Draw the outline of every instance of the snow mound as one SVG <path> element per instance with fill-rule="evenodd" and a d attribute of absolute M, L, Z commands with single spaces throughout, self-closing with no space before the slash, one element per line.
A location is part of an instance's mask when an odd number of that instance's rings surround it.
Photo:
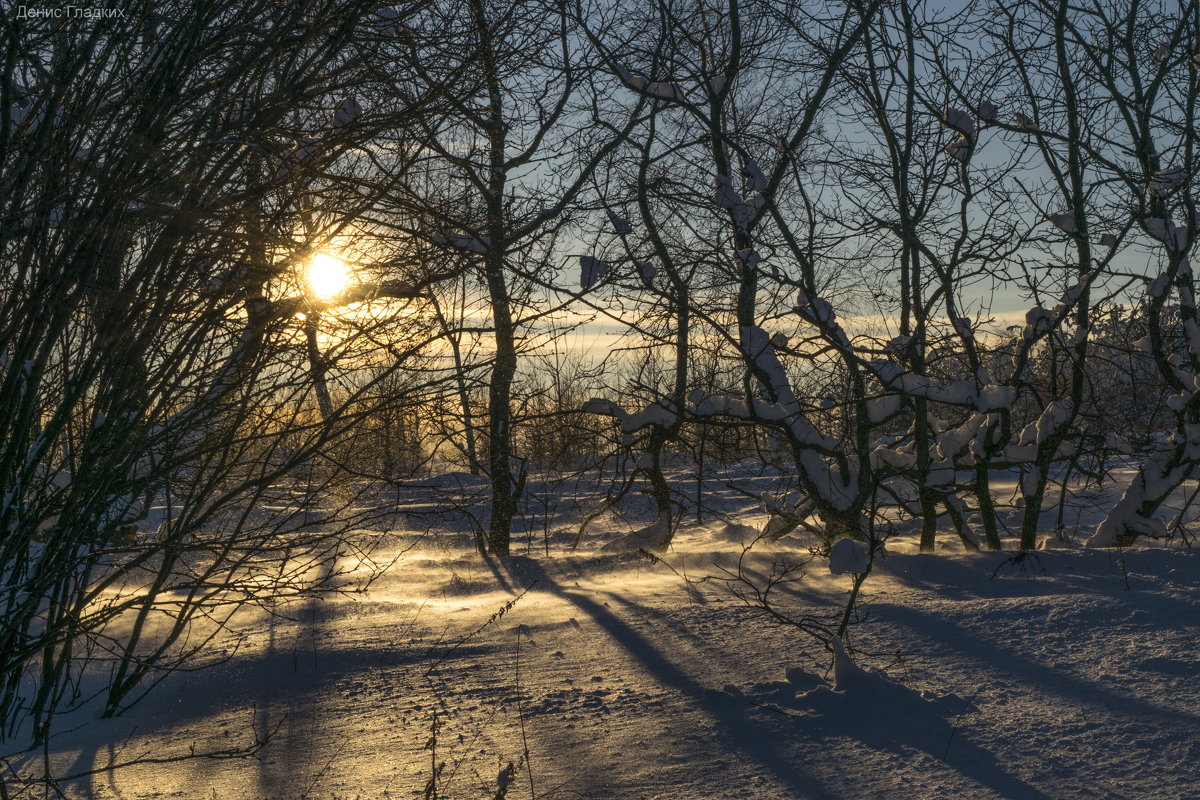
<path fill-rule="evenodd" d="M 484 486 L 490 484 L 490 478 L 485 475 L 476 475 L 462 471 L 453 471 L 436 475 L 398 482 L 402 485 L 411 488 L 445 488 L 456 489 L 471 486 Z"/>
<path fill-rule="evenodd" d="M 1063 539 L 1056 535 L 1049 535 L 1040 540 L 1037 544 L 1037 549 L 1042 551 L 1049 550 L 1074 550 L 1079 549 L 1079 545 L 1068 539 Z"/>
<path fill-rule="evenodd" d="M 837 540 L 831 548 L 829 558 L 829 567 L 831 574 L 837 575 L 846 574 L 858 574 L 866 572 L 869 562 L 867 547 L 864 543 L 843 537 Z"/>
<path fill-rule="evenodd" d="M 750 544 L 760 537 L 760 533 L 758 529 L 752 526 L 739 523 L 729 522 L 719 527 L 716 533 L 716 539 L 746 545 Z"/>
<path fill-rule="evenodd" d="M 650 525 L 623 535 L 607 543 L 600 548 L 600 552 L 613 553 L 621 553 L 636 552 L 643 549 L 654 552 L 665 550 L 670 533 L 669 519 L 659 519 Z"/>
<path fill-rule="evenodd" d="M 834 690 L 839 692 L 872 690 L 880 688 L 888 688 L 888 685 L 899 686 L 888 679 L 882 676 L 867 672 L 857 665 L 846 651 L 840 638 L 834 637 L 830 643 L 834 655 L 833 667 L 835 679 Z"/>

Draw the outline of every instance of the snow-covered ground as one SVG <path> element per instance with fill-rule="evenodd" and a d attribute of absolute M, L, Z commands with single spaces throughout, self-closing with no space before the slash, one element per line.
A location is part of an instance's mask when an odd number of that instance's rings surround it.
<path fill-rule="evenodd" d="M 61 775 L 149 755 L 157 760 L 266 742 L 256 758 L 198 759 L 134 766 L 77 780 L 64 788 L 75 798 L 423 798 L 435 773 L 437 798 L 493 798 L 515 765 L 508 797 L 615 798 L 1195 798 L 1200 795 L 1200 557 L 1188 549 L 1050 550 L 1016 561 L 1011 553 L 962 553 L 946 533 L 947 552 L 920 556 L 906 539 L 894 540 L 866 582 L 848 639 L 860 671 L 845 661 L 835 675 L 832 655 L 817 639 L 767 618 L 735 597 L 720 579 L 736 568 L 745 523 L 762 524 L 750 505 L 729 500 L 724 517 L 687 523 L 663 561 L 594 552 L 614 531 L 592 533 L 572 552 L 568 532 L 530 543 L 506 563 L 485 564 L 462 531 L 379 531 L 377 558 L 399 560 L 366 590 L 241 615 L 237 626 L 245 641 L 227 662 L 203 671 L 173 675 L 123 719 L 102 720 L 82 715 L 52 742 L 50 758 Z M 830 574 L 827 561 L 816 558 L 799 581 L 775 589 L 780 611 L 836 621 L 853 577 Z M 761 585 L 776 564 L 807 559 L 809 540 L 793 536 L 753 550 L 742 561 L 745 576 Z"/>

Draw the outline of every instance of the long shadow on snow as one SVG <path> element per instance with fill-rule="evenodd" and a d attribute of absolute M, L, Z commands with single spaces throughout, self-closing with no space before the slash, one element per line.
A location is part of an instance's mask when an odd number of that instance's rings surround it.
<path fill-rule="evenodd" d="M 123 736 L 148 736 L 172 728 L 181 728 L 238 706 L 237 694 L 227 691 L 228 683 L 199 681 L 191 688 L 191 679 L 182 678 L 183 683 L 174 690 L 187 698 L 179 697 L 180 708 L 167 711 L 170 693 L 178 681 L 166 680 L 153 694 L 108 725 L 118 738 L 91 742 L 79 749 L 69 765 L 57 773 L 67 775 L 84 772 L 101 764 L 115 764 L 129 759 Z M 222 673 L 238 682 L 248 680 L 256 688 L 253 733 L 257 741 L 270 740 L 277 750 L 281 732 L 286 742 L 287 763 L 279 770 L 272 769 L 273 759 L 259 759 L 260 789 L 283 787 L 282 776 L 289 775 L 293 760 L 303 764 L 303 752 L 296 752 L 309 746 L 304 740 L 293 741 L 291 729 L 283 730 L 272 711 L 282 700 L 291 703 L 291 694 L 283 694 L 283 687 L 306 685 L 299 676 L 298 647 L 288 651 L 277 645 L 278 619 L 273 617 L 268 621 L 265 651 L 261 657 L 249 660 L 239 656 L 233 661 L 212 668 L 208 677 L 218 678 Z M 123 797 L 111 772 L 99 772 L 69 783 L 85 797 L 97 796 L 101 786 L 116 797 Z M 295 640 L 303 638 L 305 632 L 315 641 L 311 657 L 316 658 L 315 640 L 319 610 L 315 601 L 308 601 L 301 615 L 306 624 Z M 238 746 L 234 741 L 209 747 L 223 750 Z M 270 685 L 277 690 L 269 694 L 260 690 Z M 187 764 L 190 759 L 181 754 L 179 764 Z M 208 748 L 201 745 L 196 751 L 203 752 Z M 98 760 L 102 752 L 107 757 Z M 311 678 L 306 668 L 305 677 Z"/>
<path fill-rule="evenodd" d="M 1200 716 L 1180 710 L 1162 707 L 1075 674 L 1068 674 L 1001 647 L 952 622 L 912 607 L 890 604 L 876 604 L 876 616 L 891 623 L 904 625 L 917 634 L 930 637 L 959 652 L 961 656 L 1017 674 L 1022 683 L 1041 687 L 1082 704 L 1103 706 L 1113 712 L 1154 720 L 1168 718 L 1200 728 Z"/>
<path fill-rule="evenodd" d="M 257 759 L 257 786 L 261 797 L 271 797 L 288 790 L 297 776 L 305 774 L 305 767 L 313 762 L 313 750 L 317 746 L 314 721 L 311 717 L 311 710 L 298 706 L 295 693 L 280 694 L 278 681 L 255 682 L 256 692 L 255 736 L 257 741 L 268 741 L 261 758 Z M 320 632 L 319 618 L 324 617 L 318 600 L 310 599 L 302 608 L 298 616 L 301 626 L 294 638 L 295 645 L 291 653 L 294 674 L 299 672 L 300 647 L 306 638 L 312 650 L 302 656 L 307 660 L 311 652 L 312 670 L 319 670 L 318 639 Z M 268 641 L 263 662 L 286 659 L 286 651 L 279 647 L 277 641 L 278 618 L 272 617 L 268 624 Z M 283 718 L 276 720 L 276 709 L 283 704 Z M 264 691 L 270 685 L 275 691 Z M 297 732 L 298 722 L 302 733 Z"/>
<path fill-rule="evenodd" d="M 256 705 L 259 738 L 274 734 L 258 760 L 258 797 L 293 797 L 301 787 L 316 785 L 325 766 L 338 758 L 355 740 L 339 738 L 328 718 L 337 714 L 326 703 L 316 704 L 313 699 L 336 701 L 338 687 L 357 692 L 365 681 L 377 702 L 407 702 L 412 698 L 411 682 L 429 679 L 428 675 L 404 672 L 398 677 L 394 670 L 457 658 L 486 656 L 492 652 L 492 647 L 442 639 L 427 647 L 399 645 L 399 641 L 375 640 L 374 646 L 358 644 L 352 649 L 321 649 L 318 644 L 328 624 L 327 606 L 319 598 L 308 601 L 294 618 L 302 623 L 291 639 L 296 647 L 275 652 L 273 623 L 270 650 L 260 659 L 240 664 L 255 687 L 263 690 Z M 285 718 L 272 718 L 272 709 L 285 706 Z M 391 687 L 389 695 L 380 693 L 383 686 Z M 301 652 L 300 648 L 306 641 L 312 646 Z M 272 666 L 283 662 L 283 670 Z M 373 673 L 378 680 L 369 681 Z M 292 667 L 291 677 L 285 670 Z"/>
<path fill-rule="evenodd" d="M 507 559 L 507 566 L 515 581 L 558 596 L 570 602 L 587 614 L 659 681 L 683 692 L 702 710 L 727 730 L 727 742 L 731 748 L 752 759 L 795 791 L 818 797 L 840 797 L 842 793 L 796 763 L 796 754 L 783 746 L 785 742 L 759 720 L 749 716 L 756 711 L 744 698 L 707 688 L 672 662 L 643 636 L 601 604 L 581 594 L 563 589 L 536 560 L 520 556 Z M 1037 789 L 1004 772 L 992 754 L 960 736 L 954 739 L 955 764 L 949 765 L 966 778 L 991 788 L 1005 798 L 1051 799 Z M 909 753 L 905 743 L 889 736 L 886 729 L 853 719 L 848 726 L 829 729 L 830 734 L 852 735 L 871 747 Z M 943 755 L 932 742 L 948 742 L 953 729 L 943 718 L 940 722 L 944 737 L 934 736 L 923 749 L 940 760 Z"/>
<path fill-rule="evenodd" d="M 257 705 L 258 732 L 261 739 L 275 732 L 259 761 L 258 797 L 293 797 L 300 787 L 318 782 L 323 768 L 353 743 L 353 738 L 336 741 L 329 725 L 330 708 L 312 703 L 312 698 L 335 698 L 338 686 L 356 692 L 365 681 L 378 702 L 410 702 L 414 694 L 410 683 L 418 681 L 433 682 L 428 672 L 402 672 L 398 677 L 393 670 L 435 663 L 433 668 L 452 659 L 482 658 L 495 652 L 491 646 L 443 639 L 427 646 L 401 646 L 399 641 L 376 640 L 373 646 L 356 645 L 353 649 L 320 649 L 318 642 L 329 622 L 329 606 L 314 598 L 293 618 L 303 623 L 290 640 L 296 647 L 275 649 L 274 622 L 271 627 L 271 645 L 263 658 L 239 663 L 254 687 L 271 687 L 271 691 L 261 693 Z M 512 591 L 495 565 L 489 561 L 490 570 L 508 591 Z M 286 704 L 285 718 L 272 718 L 272 708 Z M 381 686 L 390 686 L 391 693 L 381 697 Z M 298 646 L 310 641 L 311 648 L 301 652 Z M 441 692 L 435 692 L 436 700 L 446 705 Z M 373 673 L 378 680 L 368 680 Z"/>
<path fill-rule="evenodd" d="M 773 773 L 782 781 L 798 793 L 798 797 L 839 797 L 836 792 L 822 784 L 818 778 L 795 763 L 794 755 L 772 740 L 759 724 L 755 723 L 727 696 L 706 688 L 674 664 L 640 634 L 602 605 L 582 594 L 564 589 L 547 573 L 539 562 L 528 557 L 514 556 L 507 559 L 507 566 L 515 582 L 564 598 L 588 615 L 645 668 L 662 683 L 680 690 L 715 721 L 727 728 L 729 745 Z"/>
<path fill-rule="evenodd" d="M 369 646 L 332 650 L 302 646 L 317 637 L 325 616 L 318 607 L 305 607 L 302 628 L 280 638 L 275 620 L 270 623 L 264 652 L 254 657 L 239 655 L 229 663 L 206 670 L 200 678 L 180 675 L 158 687 L 155 694 L 116 721 L 91 723 L 111 726 L 114 735 L 109 741 L 97 741 L 93 735 L 80 740 L 86 742 L 59 775 L 92 769 L 101 753 L 108 755 L 104 762 L 129 757 L 119 752 L 123 738 L 133 730 L 139 738 L 187 728 L 244 707 L 244 698 L 252 697 L 255 705 L 254 734 L 261 739 L 274 734 L 259 756 L 257 790 L 261 797 L 291 796 L 298 784 L 307 784 L 333 751 L 311 752 L 321 745 L 321 715 L 329 713 L 311 700 L 337 697 L 335 689 L 349 680 L 380 672 L 391 675 L 444 658 L 481 658 L 493 652 L 490 646 L 446 641 L 416 648 L 381 640 Z M 100 773 L 69 784 L 84 797 L 96 796 L 102 791 L 121 796 L 107 774 Z M 409 700 L 408 684 L 391 682 L 394 699 Z M 239 735 L 241 719 L 227 723 Z M 214 745 L 222 749 L 233 746 L 234 740 Z M 65 737 L 55 743 L 67 747 L 73 742 Z M 183 702 L 173 709 L 175 691 Z M 176 741 L 182 751 L 186 741 Z M 233 687 L 251 687 L 249 692 Z M 197 770 L 201 762 L 191 762 Z"/>
<path fill-rule="evenodd" d="M 788 715 L 794 708 L 802 713 L 801 720 L 810 733 L 830 740 L 849 735 L 873 750 L 895 753 L 907 760 L 916 752 L 925 753 L 932 761 L 931 768 L 940 768 L 940 762 L 974 784 L 988 788 L 1007 800 L 1052 800 L 1041 790 L 1006 771 L 994 754 L 971 741 L 957 729 L 956 719 L 970 704 L 953 695 L 935 700 L 924 697 L 915 691 L 882 676 L 867 672 L 846 692 L 836 692 L 823 685 L 797 697 L 797 686 L 783 683 L 759 685 L 747 698 L 767 709 Z"/>
<path fill-rule="evenodd" d="M 1123 602 L 1137 602 L 1142 591 L 1157 589 L 1155 582 L 1145 576 L 1170 575 L 1173 581 L 1185 584 L 1194 583 L 1200 576 L 1200 559 L 1190 552 L 1154 550 L 1117 553 L 1106 551 L 1053 551 L 1030 553 L 1022 556 L 1015 552 L 985 553 L 964 557 L 924 554 L 887 555 L 876 561 L 876 568 L 905 586 L 935 592 L 950 599 L 1031 597 L 1087 594 L 1120 596 Z M 1179 600 L 1181 605 L 1190 607 L 1188 614 L 1200 609 L 1200 604 Z M 1131 592 L 1125 589 L 1126 570 Z"/>

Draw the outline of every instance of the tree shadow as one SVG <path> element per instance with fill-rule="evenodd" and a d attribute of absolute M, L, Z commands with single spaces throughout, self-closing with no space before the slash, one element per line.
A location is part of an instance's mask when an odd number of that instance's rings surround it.
<path fill-rule="evenodd" d="M 1065 674 L 1060 670 L 998 646 L 974 634 L 953 622 L 913 607 L 889 604 L 885 610 L 877 607 L 877 614 L 886 615 L 889 622 L 902 625 L 938 641 L 970 658 L 1018 675 L 1022 682 L 1042 687 L 1048 691 L 1071 698 L 1074 703 L 1103 706 L 1112 712 L 1154 720 L 1172 719 L 1200 730 L 1200 715 L 1151 703 L 1128 693 L 1116 691 L 1111 687 L 1075 674 Z"/>
<path fill-rule="evenodd" d="M 826 739 L 849 736 L 875 751 L 890 752 L 908 759 L 920 753 L 956 772 L 967 780 L 1012 800 L 1052 800 L 1049 795 L 1013 774 L 988 750 L 974 743 L 958 726 L 962 716 L 970 710 L 972 702 L 953 695 L 937 698 L 927 697 L 884 676 L 868 673 L 848 692 L 835 691 L 812 676 L 816 688 L 800 693 L 796 685 L 787 683 L 759 684 L 745 697 L 758 707 L 790 716 L 812 734 Z"/>
<path fill-rule="evenodd" d="M 726 695 L 706 687 L 670 660 L 646 638 L 602 604 L 580 592 L 563 588 L 536 559 L 515 555 L 505 561 L 514 580 L 565 600 L 587 615 L 660 683 L 680 691 L 702 711 L 726 731 L 727 745 L 743 757 L 751 759 L 795 792 L 797 798 L 818 797 L 837 797 L 836 791 L 824 785 L 816 775 L 802 768 L 781 741 L 754 721 Z"/>
<path fill-rule="evenodd" d="M 800 763 L 793 746 L 806 739 L 819 746 L 820 739 L 850 735 L 872 748 L 911 755 L 915 748 L 941 761 L 952 743 L 948 766 L 972 782 L 985 786 L 1005 797 L 1050 800 L 1046 794 L 1005 771 L 990 752 L 974 744 L 948 721 L 946 704 L 937 705 L 896 684 L 909 703 L 908 715 L 915 723 L 890 728 L 866 714 L 838 714 L 839 695 L 827 691 L 832 704 L 827 715 L 797 717 L 785 726 L 763 722 L 763 703 L 734 691 L 715 691 L 677 665 L 642 634 L 600 602 L 580 592 L 563 589 L 534 559 L 511 559 L 510 566 L 522 581 L 535 581 L 538 589 L 565 599 L 587 615 L 660 683 L 679 691 L 724 730 L 725 745 L 742 759 L 749 759 L 801 797 L 845 797 L 851 788 L 830 785 Z M 962 709 L 960 704 L 948 712 L 955 717 Z"/>

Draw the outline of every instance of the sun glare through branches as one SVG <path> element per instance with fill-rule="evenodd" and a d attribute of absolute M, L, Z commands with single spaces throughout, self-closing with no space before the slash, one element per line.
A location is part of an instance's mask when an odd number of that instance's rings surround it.
<path fill-rule="evenodd" d="M 305 268 L 305 283 L 309 293 L 319 299 L 327 300 L 337 297 L 348 289 L 353 281 L 353 271 L 349 265 L 340 259 L 326 253 L 318 252 L 312 256 Z"/>
<path fill-rule="evenodd" d="M 1200 0 L 1052 2 L 901 0 L 268 0 L 84 3 L 0 1 L 0 800 L 190 797 L 661 798 L 1194 798 L 1200 695 L 1194 607 L 1200 604 L 1200 126 Z"/>

